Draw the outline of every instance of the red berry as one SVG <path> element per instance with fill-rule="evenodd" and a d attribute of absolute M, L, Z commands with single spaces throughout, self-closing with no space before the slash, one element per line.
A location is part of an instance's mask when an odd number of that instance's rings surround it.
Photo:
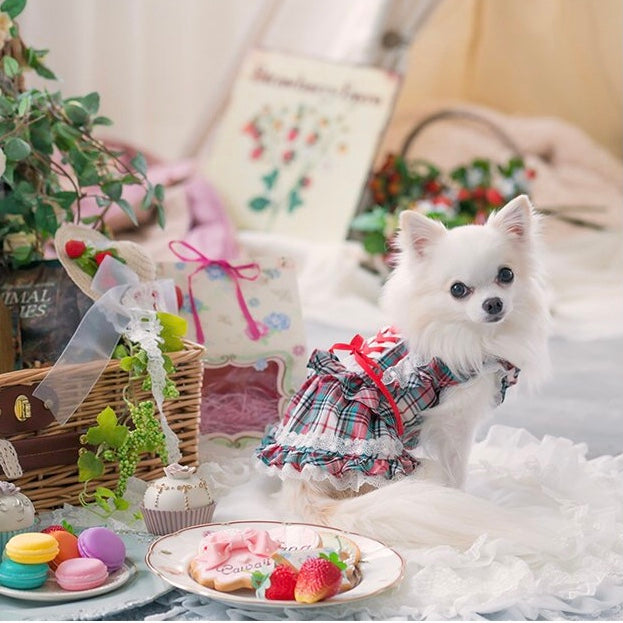
<path fill-rule="evenodd" d="M 176 285 L 175 288 L 177 302 L 177 306 L 178 310 L 181 309 L 182 305 L 183 305 L 184 295 L 181 288 L 180 287 Z"/>
<path fill-rule="evenodd" d="M 536 170 L 531 168 L 527 169 L 526 168 L 525 175 L 527 179 L 532 179 L 536 177 Z"/>
<path fill-rule="evenodd" d="M 298 576 L 297 571 L 290 566 L 285 564 L 279 564 L 273 571 L 270 576 L 270 585 L 265 592 L 265 598 L 272 600 L 294 600 L 295 588 Z"/>
<path fill-rule="evenodd" d="M 428 192 L 432 194 L 437 194 L 442 190 L 442 186 L 441 185 L 438 181 L 434 180 L 430 180 L 424 185 L 424 189 Z"/>
<path fill-rule="evenodd" d="M 66 532 L 67 531 L 63 526 L 59 525 L 51 525 L 40 531 L 43 533 L 49 533 L 53 532 L 60 531 Z"/>
<path fill-rule="evenodd" d="M 497 189 L 493 188 L 488 188 L 485 192 L 485 198 L 491 205 L 496 206 L 500 205 L 504 202 L 504 198 Z"/>
<path fill-rule="evenodd" d="M 295 588 L 295 597 L 296 601 L 304 603 L 314 603 L 331 597 L 338 593 L 342 583 L 342 572 L 338 567 L 327 559 L 319 558 L 309 558 L 302 565 L 299 572 Z"/>
<path fill-rule="evenodd" d="M 482 187 L 478 187 L 472 190 L 472 196 L 476 199 L 483 199 L 485 196 L 485 189 Z"/>
<path fill-rule="evenodd" d="M 82 256 L 86 249 L 86 245 L 83 241 L 77 240 L 68 240 L 65 245 L 65 251 L 69 258 L 76 259 Z"/>
<path fill-rule="evenodd" d="M 469 190 L 465 188 L 461 188 L 458 192 L 457 197 L 459 201 L 465 201 L 470 199 L 471 195 L 470 191 Z"/>
<path fill-rule="evenodd" d="M 113 257 L 112 251 L 108 250 L 104 250 L 106 251 L 101 251 L 95 254 L 94 258 L 97 265 L 100 266 L 100 265 L 106 256 L 110 256 Z"/>

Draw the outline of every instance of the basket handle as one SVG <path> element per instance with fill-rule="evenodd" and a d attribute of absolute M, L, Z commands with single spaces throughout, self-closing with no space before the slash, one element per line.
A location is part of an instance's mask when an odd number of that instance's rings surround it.
<path fill-rule="evenodd" d="M 485 117 L 471 111 L 455 108 L 457 109 L 443 109 L 426 117 L 415 126 L 408 134 L 403 143 L 400 153 L 405 158 L 414 141 L 426 127 L 440 121 L 455 119 L 460 119 L 473 121 L 481 124 L 485 126 L 495 134 L 499 140 L 517 156 L 521 157 L 522 153 L 516 143 L 502 130 L 494 123 Z"/>

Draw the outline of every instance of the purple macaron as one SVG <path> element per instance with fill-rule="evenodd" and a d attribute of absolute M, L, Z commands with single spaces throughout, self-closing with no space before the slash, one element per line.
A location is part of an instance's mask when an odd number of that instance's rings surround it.
<path fill-rule="evenodd" d="M 125 544 L 119 536 L 109 529 L 104 527 L 93 527 L 88 528 L 81 532 L 78 538 L 78 549 L 82 557 L 87 558 L 95 558 L 101 560 L 106 566 L 110 574 L 121 567 L 125 559 L 126 551 Z"/>

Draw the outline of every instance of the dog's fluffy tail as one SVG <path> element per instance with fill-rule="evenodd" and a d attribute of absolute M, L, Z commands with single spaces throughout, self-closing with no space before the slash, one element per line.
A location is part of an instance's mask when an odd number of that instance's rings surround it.
<path fill-rule="evenodd" d="M 502 508 L 491 502 L 459 490 L 416 479 L 404 479 L 359 496 L 335 499 L 321 493 L 311 484 L 299 481 L 287 481 L 284 485 L 287 504 L 307 521 L 354 532 L 372 537 L 391 545 L 413 547 L 447 545 L 462 549 L 468 548 L 476 539 L 485 534 L 492 538 L 501 539 L 512 545 L 513 551 L 518 554 L 537 552 L 560 553 L 556 532 L 523 514 Z"/>

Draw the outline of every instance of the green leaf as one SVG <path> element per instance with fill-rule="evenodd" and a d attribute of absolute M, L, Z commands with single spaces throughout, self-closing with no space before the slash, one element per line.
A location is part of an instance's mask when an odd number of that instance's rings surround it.
<path fill-rule="evenodd" d="M 129 502 L 122 497 L 115 496 L 114 500 L 113 501 L 116 509 L 119 510 L 127 510 L 130 506 Z"/>
<path fill-rule="evenodd" d="M 155 191 L 154 187 L 150 185 L 147 190 L 141 202 L 141 209 L 146 210 L 152 207 L 155 195 Z"/>
<path fill-rule="evenodd" d="M 79 482 L 85 482 L 100 477 L 104 471 L 104 463 L 91 451 L 87 451 L 80 454 L 77 462 L 79 473 L 78 478 Z"/>
<path fill-rule="evenodd" d="M 112 120 L 107 117 L 103 116 L 98 116 L 93 119 L 92 123 L 95 125 L 111 126 L 113 124 Z"/>
<path fill-rule="evenodd" d="M 174 352 L 182 350 L 184 346 L 181 338 L 186 334 L 187 328 L 187 321 L 182 317 L 164 312 L 157 312 L 157 316 L 161 324 L 162 328 L 160 332 L 160 336 L 163 340 L 161 347 L 164 352 Z"/>
<path fill-rule="evenodd" d="M 14 107 L 12 103 L 4 96 L 0 94 L 0 116 L 7 116 L 12 114 Z"/>
<path fill-rule="evenodd" d="M 272 172 L 262 177 L 262 180 L 266 186 L 267 190 L 271 190 L 274 186 L 278 178 L 279 174 L 279 171 L 276 167 Z"/>
<path fill-rule="evenodd" d="M 383 254 L 387 251 L 385 238 L 382 232 L 367 232 L 364 238 L 363 243 L 365 250 L 369 253 L 373 255 L 378 254 Z"/>
<path fill-rule="evenodd" d="M 160 228 L 163 230 L 166 224 L 166 217 L 164 207 L 161 202 L 156 204 L 157 218 L 157 222 Z"/>
<path fill-rule="evenodd" d="M 75 528 L 67 521 L 63 519 L 61 522 L 61 526 L 67 531 L 77 537 Z"/>
<path fill-rule="evenodd" d="M 293 212 L 297 208 L 302 205 L 303 205 L 303 201 L 302 201 L 298 192 L 298 188 L 293 190 L 291 190 L 288 196 L 288 209 L 287 207 L 288 212 Z"/>
<path fill-rule="evenodd" d="M 138 221 L 135 214 L 134 210 L 130 203 L 126 199 L 120 198 L 114 202 L 122 209 L 122 210 L 134 225 L 138 227 Z"/>
<path fill-rule="evenodd" d="M 66 115 L 73 123 L 79 126 L 85 125 L 89 119 L 89 114 L 80 100 L 70 99 L 65 102 L 63 107 Z"/>
<path fill-rule="evenodd" d="M 127 438 L 129 431 L 127 427 L 123 425 L 119 425 L 115 412 L 108 406 L 98 414 L 97 419 L 98 425 L 88 429 L 85 436 L 87 443 L 94 445 L 105 443 L 113 448 L 117 448 L 121 447 Z"/>
<path fill-rule="evenodd" d="M 81 98 L 81 102 L 85 109 L 89 115 L 94 115 L 98 112 L 100 104 L 100 97 L 98 92 L 92 92 Z"/>
<path fill-rule="evenodd" d="M 132 369 L 133 359 L 131 356 L 126 356 L 122 357 L 119 363 L 121 370 L 128 372 Z"/>
<path fill-rule="evenodd" d="M 380 232 L 384 232 L 386 224 L 386 211 L 378 205 L 369 212 L 365 212 L 355 217 L 351 223 L 351 228 L 356 231 L 371 232 L 377 231 Z"/>
<path fill-rule="evenodd" d="M 144 176 L 146 176 L 147 170 L 147 163 L 143 155 L 139 151 L 131 160 L 131 166 Z"/>
<path fill-rule="evenodd" d="M 42 118 L 31 124 L 30 129 L 30 139 L 33 147 L 38 151 L 49 155 L 53 153 L 53 139 L 50 121 L 46 118 Z"/>
<path fill-rule="evenodd" d="M 95 166 L 89 161 L 84 167 L 78 175 L 78 180 L 81 186 L 87 186 L 96 185 L 99 180 L 99 175 L 97 170 Z"/>
<path fill-rule="evenodd" d="M 56 80 L 57 78 L 56 76 L 49 68 L 39 61 L 38 61 L 32 65 L 31 65 L 36 73 L 42 77 L 46 79 L 52 80 Z"/>
<path fill-rule="evenodd" d="M 26 0 L 5 0 L 0 6 L 0 11 L 7 13 L 12 20 L 21 13 L 25 7 L 26 3 Z"/>
<path fill-rule="evenodd" d="M 52 206 L 46 203 L 43 203 L 40 198 L 40 202 L 35 211 L 35 224 L 38 231 L 47 233 L 51 236 L 53 236 L 58 228 L 58 223 L 56 214 Z"/>
<path fill-rule="evenodd" d="M 7 159 L 17 161 L 23 160 L 25 158 L 31 153 L 31 146 L 25 141 L 16 137 L 10 137 L 6 142 L 4 148 L 4 152 Z"/>
<path fill-rule="evenodd" d="M 154 188 L 154 192 L 155 196 L 158 201 L 163 201 L 165 197 L 165 190 L 163 185 L 161 184 L 156 184 Z"/>
<path fill-rule="evenodd" d="M 18 116 L 24 116 L 30 107 L 32 98 L 32 93 L 26 92 L 19 95 L 18 102 L 19 100 L 17 112 Z"/>
<path fill-rule="evenodd" d="M 104 193 L 114 201 L 118 201 L 121 198 L 123 187 L 120 181 L 113 181 L 112 182 L 108 182 L 101 185 L 101 188 Z"/>
<path fill-rule="evenodd" d="M 255 211 L 262 211 L 266 209 L 270 204 L 270 200 L 265 197 L 257 196 L 250 200 L 248 203 L 249 208 Z"/>

